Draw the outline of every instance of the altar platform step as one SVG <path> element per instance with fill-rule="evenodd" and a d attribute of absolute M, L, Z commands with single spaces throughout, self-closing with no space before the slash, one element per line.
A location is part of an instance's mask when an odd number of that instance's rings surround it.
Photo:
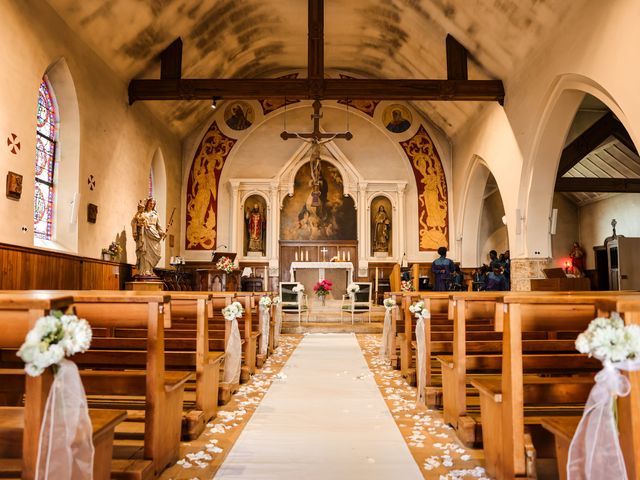
<path fill-rule="evenodd" d="M 373 322 L 371 323 L 359 321 L 353 325 L 349 322 L 334 322 L 307 322 L 303 321 L 299 327 L 298 322 L 284 322 L 282 326 L 282 333 L 289 334 L 320 333 L 354 333 L 381 334 L 383 326 L 381 322 Z"/>

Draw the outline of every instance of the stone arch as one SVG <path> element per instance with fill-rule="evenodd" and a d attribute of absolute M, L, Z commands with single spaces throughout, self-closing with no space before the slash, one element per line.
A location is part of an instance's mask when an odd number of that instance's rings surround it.
<path fill-rule="evenodd" d="M 523 172 L 518 203 L 523 214 L 524 242 L 523 248 L 526 256 L 546 258 L 551 256 L 551 238 L 549 230 L 555 181 L 560 158 L 566 137 L 578 109 L 585 95 L 589 94 L 597 98 L 613 112 L 627 130 L 632 135 L 626 115 L 612 96 L 606 89 L 592 79 L 581 75 L 567 74 L 558 77 L 550 89 L 545 101 L 540 121 L 535 134 L 531 154 L 523 167 Z"/>
<path fill-rule="evenodd" d="M 163 154 L 161 148 L 158 146 L 151 160 L 150 170 L 153 180 L 153 192 L 156 202 L 156 210 L 158 211 L 160 219 L 165 222 L 165 228 L 170 218 L 167 215 L 167 183 L 166 166 Z M 164 265 L 166 257 L 166 249 L 170 248 L 169 246 L 169 242 L 165 242 L 163 253 L 158 265 Z"/>

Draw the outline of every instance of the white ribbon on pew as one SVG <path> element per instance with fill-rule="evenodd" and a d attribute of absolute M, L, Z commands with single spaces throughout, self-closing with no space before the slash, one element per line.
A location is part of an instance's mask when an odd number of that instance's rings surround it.
<path fill-rule="evenodd" d="M 417 320 L 415 329 L 417 350 L 416 367 L 416 376 L 417 390 L 416 405 L 424 405 L 426 402 L 425 390 L 427 369 L 426 368 L 426 345 L 424 324 L 426 319 L 430 318 L 430 314 L 428 313 L 424 315 L 416 314 Z"/>
<path fill-rule="evenodd" d="M 261 326 L 260 324 L 261 331 L 260 354 L 266 354 L 268 349 L 269 336 L 270 316 L 270 307 L 265 307 L 261 306 L 262 313 L 261 318 Z"/>
<path fill-rule="evenodd" d="M 279 345 L 279 338 L 281 333 L 282 319 L 282 312 L 281 305 L 279 302 L 275 307 L 275 316 L 274 339 L 274 348 L 277 348 Z"/>
<path fill-rule="evenodd" d="M 92 425 L 89 416 L 86 395 L 75 363 L 64 358 L 58 365 L 58 370 L 54 377 L 46 403 L 40 433 L 36 472 L 36 479 L 81 480 L 93 478 L 93 467 L 94 453 Z"/>
<path fill-rule="evenodd" d="M 391 331 L 392 311 L 395 306 L 391 308 L 385 308 L 386 312 L 385 313 L 383 325 L 382 341 L 379 354 L 380 358 L 382 358 L 387 361 L 390 361 L 391 345 Z"/>
<path fill-rule="evenodd" d="M 225 383 L 234 384 L 239 383 L 241 368 L 242 345 L 237 318 L 235 318 L 229 322 L 231 322 L 230 331 L 225 350 L 225 359 L 223 380 Z"/>
<path fill-rule="evenodd" d="M 640 360 L 611 363 L 607 361 L 603 362 L 604 368 L 595 375 L 595 384 L 591 391 L 582 416 L 569 448 L 567 466 L 567 480 L 596 480 L 608 478 L 624 480 L 628 478 L 618 436 L 618 432 L 613 410 L 615 398 L 630 395 L 630 382 L 620 371 L 640 371 Z"/>

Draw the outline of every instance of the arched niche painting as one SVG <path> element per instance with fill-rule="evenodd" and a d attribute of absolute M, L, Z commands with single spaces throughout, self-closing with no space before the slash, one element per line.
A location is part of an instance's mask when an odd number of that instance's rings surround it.
<path fill-rule="evenodd" d="M 352 198 L 344 195 L 343 179 L 338 169 L 326 161 L 320 161 L 319 185 L 313 186 L 310 163 L 305 163 L 297 172 L 294 183 L 294 195 L 284 199 L 281 217 L 281 240 L 357 240 L 357 227 L 355 205 Z"/>
<path fill-rule="evenodd" d="M 267 205 L 265 199 L 260 195 L 255 194 L 250 196 L 245 200 L 243 209 L 244 215 L 244 254 L 248 256 L 264 256 L 266 252 Z"/>
<path fill-rule="evenodd" d="M 371 201 L 370 210 L 371 240 L 371 252 L 372 256 L 381 257 L 391 256 L 392 252 L 392 208 L 390 200 L 384 196 L 377 196 Z"/>

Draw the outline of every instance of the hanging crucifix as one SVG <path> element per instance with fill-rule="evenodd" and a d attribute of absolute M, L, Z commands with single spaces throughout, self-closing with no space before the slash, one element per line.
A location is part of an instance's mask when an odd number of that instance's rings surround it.
<path fill-rule="evenodd" d="M 316 99 L 312 104 L 313 110 L 311 117 L 313 121 L 313 130 L 310 132 L 291 132 L 283 131 L 280 136 L 283 140 L 287 140 L 291 138 L 297 138 L 309 143 L 311 143 L 310 166 L 312 185 L 312 201 L 311 205 L 316 207 L 320 205 L 320 162 L 321 158 L 320 153 L 320 147 L 324 144 L 335 139 L 341 139 L 350 140 L 354 137 L 348 129 L 348 122 L 346 132 L 336 133 L 325 133 L 320 130 L 320 120 L 322 117 L 320 100 Z"/>

